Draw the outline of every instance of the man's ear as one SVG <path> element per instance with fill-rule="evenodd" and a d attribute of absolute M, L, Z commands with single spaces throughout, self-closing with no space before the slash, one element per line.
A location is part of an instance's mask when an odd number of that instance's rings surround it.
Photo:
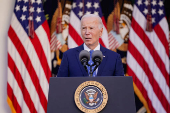
<path fill-rule="evenodd" d="M 103 32 L 103 28 L 101 28 L 100 31 L 100 38 L 102 36 Z"/>

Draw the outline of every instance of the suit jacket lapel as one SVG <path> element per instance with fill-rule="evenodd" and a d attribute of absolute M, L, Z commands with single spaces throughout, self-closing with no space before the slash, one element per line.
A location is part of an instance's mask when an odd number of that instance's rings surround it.
<path fill-rule="evenodd" d="M 97 76 L 101 76 L 101 74 L 103 70 L 107 60 L 107 55 L 106 48 L 104 48 L 104 47 L 100 45 L 100 49 L 103 55 L 103 59 L 101 63 L 98 68 Z"/>
<path fill-rule="evenodd" d="M 84 76 L 88 76 L 88 74 L 79 60 L 79 54 L 83 49 L 84 51 L 83 43 L 81 46 L 77 47 L 76 52 L 75 56 L 76 54 L 76 58 L 80 68 L 81 68 L 82 74 Z"/>

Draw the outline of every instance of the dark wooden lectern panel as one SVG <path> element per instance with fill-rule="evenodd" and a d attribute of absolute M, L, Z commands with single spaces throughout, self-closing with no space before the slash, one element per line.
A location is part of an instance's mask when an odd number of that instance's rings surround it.
<path fill-rule="evenodd" d="M 91 80 L 99 82 L 106 88 L 108 95 L 108 101 L 106 107 L 99 113 L 134 113 L 136 112 L 133 86 L 132 77 L 120 77 L 116 76 L 118 77 L 66 77 L 51 77 L 50 80 L 50 85 L 48 99 L 47 113 L 81 113 L 81 112 L 77 107 L 74 101 L 74 94 L 78 86 L 83 82 Z"/>

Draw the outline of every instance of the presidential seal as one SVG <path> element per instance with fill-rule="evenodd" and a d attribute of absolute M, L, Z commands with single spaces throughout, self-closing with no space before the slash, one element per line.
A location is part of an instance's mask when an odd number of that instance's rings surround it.
<path fill-rule="evenodd" d="M 82 112 L 89 113 L 95 113 L 99 112 L 106 106 L 108 98 L 108 95 L 106 90 L 104 86 L 100 83 L 96 81 L 86 81 L 79 85 L 75 92 L 74 99 L 77 106 Z"/>

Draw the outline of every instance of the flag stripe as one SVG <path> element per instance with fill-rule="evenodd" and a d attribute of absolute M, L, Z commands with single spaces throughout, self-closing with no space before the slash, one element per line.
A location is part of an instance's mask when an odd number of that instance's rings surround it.
<path fill-rule="evenodd" d="M 109 36 L 109 42 L 112 42 L 116 40 L 113 36 Z"/>
<path fill-rule="evenodd" d="M 131 25 L 134 30 L 139 37 L 140 39 L 141 37 L 141 39 L 144 43 L 146 47 L 147 47 L 150 52 L 152 56 L 155 56 L 153 58 L 155 62 L 161 71 L 164 76 L 166 80 L 166 82 L 168 85 L 169 87 L 169 76 L 166 70 L 165 66 L 157 52 L 153 46 L 153 45 L 150 41 L 149 39 L 148 41 L 148 38 L 146 34 L 145 34 L 143 30 L 139 25 L 133 17 L 132 19 L 133 23 L 131 24 L 133 25 Z"/>
<path fill-rule="evenodd" d="M 120 44 L 119 43 L 110 31 L 108 35 L 109 37 L 109 49 L 113 49 L 111 50 L 118 48 Z"/>
<path fill-rule="evenodd" d="M 117 40 L 113 37 L 111 42 L 110 40 L 109 43 L 109 49 L 114 49 L 120 46 L 119 45 L 119 44 Z"/>
<path fill-rule="evenodd" d="M 80 20 L 75 14 L 73 11 L 71 11 L 70 16 L 69 30 L 69 34 L 70 32 L 70 25 L 73 27 L 75 32 L 77 32 L 78 35 L 81 36 L 81 24 Z M 81 37 L 80 36 L 80 38 L 81 38 Z"/>
<path fill-rule="evenodd" d="M 68 43 L 68 50 L 70 46 L 72 48 L 79 46 L 77 44 L 71 36 L 70 34 L 68 37 L 68 42 L 72 42 L 70 43 Z"/>
<path fill-rule="evenodd" d="M 144 58 L 146 62 L 150 62 L 148 64 L 149 68 L 154 76 L 153 76 L 158 84 L 159 84 L 160 87 L 165 96 L 166 96 L 167 100 L 169 100 L 169 95 L 168 97 L 169 93 L 169 88 L 167 84 L 166 85 L 166 80 L 160 70 L 155 63 L 154 60 L 149 51 L 145 45 L 142 41 L 137 35 L 134 31 L 135 30 L 131 29 L 130 35 L 136 38 L 131 38 L 131 40 L 129 41 L 131 45 L 131 43 L 136 47 L 134 48 L 130 48 L 131 47 L 129 44 L 129 47 L 130 49 L 137 49 L 143 57 Z M 135 44 L 137 43 L 137 45 L 135 45 Z M 148 75 L 149 77 L 149 74 Z"/>
<path fill-rule="evenodd" d="M 50 47 L 51 51 L 53 51 L 57 50 L 58 46 L 57 48 L 57 38 L 54 33 L 53 33 L 51 37 L 50 43 Z"/>
<path fill-rule="evenodd" d="M 169 61 L 169 59 L 167 55 L 166 54 L 166 50 L 160 41 L 158 37 L 155 32 L 156 31 L 150 32 L 152 33 L 146 32 L 144 32 L 146 27 L 146 22 L 147 22 L 144 16 L 143 15 L 135 5 L 134 7 L 134 11 L 132 12 L 136 15 L 134 17 L 133 15 L 132 21 L 135 20 L 134 22 L 137 22 L 140 27 L 139 29 L 143 29 L 141 33 L 139 34 L 149 37 L 148 40 L 148 41 L 152 43 L 152 44 L 155 49 L 153 50 L 158 52 L 157 53 L 160 57 L 160 58 L 164 63 L 165 64 Z M 165 65 L 166 68 L 166 70 L 169 74 L 169 65 Z M 165 21 L 165 19 L 161 19 L 163 20 L 161 21 L 160 22 L 165 24 L 165 22 L 161 22 L 164 20 Z M 138 30 L 140 32 L 138 29 L 138 28 L 137 26 L 135 30 Z M 165 30 L 167 36 L 168 31 L 167 33 L 167 30 Z M 168 25 L 166 23 L 165 27 Z M 134 25 L 137 25 L 135 24 L 131 23 Z M 144 40 L 144 37 L 140 37 L 143 38 Z M 161 39 L 161 41 L 163 37 L 164 38 L 163 36 Z M 164 28 L 164 26 L 161 27 Z M 146 34 L 143 34 L 144 33 Z M 149 44 L 148 45 L 149 47 Z"/>
<path fill-rule="evenodd" d="M 127 56 L 129 61 L 128 61 L 127 63 L 129 67 L 135 74 L 140 81 L 143 85 L 145 89 L 147 92 L 148 98 L 151 100 L 153 108 L 154 108 L 157 113 L 164 113 L 166 112 L 161 104 L 160 100 L 158 99 L 154 91 L 153 92 L 153 88 L 150 83 L 147 76 L 135 59 L 131 54 L 132 53 L 128 52 L 128 56 Z M 134 62 L 133 63 L 129 63 L 130 60 L 130 62 Z M 144 94 L 142 91 L 143 95 L 144 95 Z M 135 83 L 137 82 L 136 80 Z M 152 110 L 151 112 L 153 112 Z"/>
<path fill-rule="evenodd" d="M 169 40 L 169 30 L 168 23 L 166 17 L 162 19 L 159 23 L 159 25 L 163 31 L 166 37 L 167 43 Z"/>
<path fill-rule="evenodd" d="M 21 57 L 22 55 L 22 59 L 24 63 L 27 67 L 26 67 L 30 75 L 32 81 L 35 87 L 40 99 L 40 101 L 43 107 L 44 111 L 46 111 L 47 101 L 45 96 L 40 85 L 39 80 L 35 71 L 29 58 L 27 53 L 24 48 L 22 44 L 18 38 L 16 34 L 10 25 L 9 31 L 8 33 L 9 37 L 15 46 L 20 55 Z"/>
<path fill-rule="evenodd" d="M 21 113 L 21 109 L 20 105 L 19 105 L 17 100 L 13 92 L 13 90 L 9 84 L 8 82 L 7 84 L 7 92 L 8 96 L 13 103 L 12 104 L 12 105 L 14 108 L 16 112 L 17 113 Z"/>
<path fill-rule="evenodd" d="M 55 41 L 56 36 L 55 38 L 55 35 L 52 34 L 51 38 L 50 43 L 51 44 L 55 44 L 54 39 Z M 50 45 L 50 46 L 51 46 L 52 45 Z"/>
<path fill-rule="evenodd" d="M 49 83 L 49 77 L 45 75 L 48 75 L 49 75 L 50 71 L 48 64 L 46 61 L 47 61 L 45 56 L 44 53 L 43 49 L 38 49 L 42 47 L 40 43 L 36 34 L 34 34 L 34 40 L 31 39 L 30 41 L 31 41 L 34 47 L 39 59 L 40 59 L 40 62 L 43 69 L 45 73 L 42 74 L 45 76 L 46 76 L 47 79 L 44 80 L 48 80 Z M 41 77 L 40 74 L 39 77 Z M 44 58 L 44 62 L 43 60 Z"/>
<path fill-rule="evenodd" d="M 104 28 L 107 28 L 106 23 L 104 17 L 101 17 L 103 25 L 104 25 Z M 106 29 L 106 31 L 107 31 L 107 30 Z"/>
<path fill-rule="evenodd" d="M 26 113 L 30 113 L 30 109 L 29 111 L 28 107 L 25 102 L 23 98 L 23 95 L 16 81 L 17 81 L 14 77 L 14 76 L 9 68 L 9 66 L 7 70 L 8 72 L 8 78 L 9 76 L 8 80 L 9 82 L 8 83 L 11 88 L 12 88 L 13 92 L 12 91 L 13 94 L 12 95 L 13 99 L 15 98 L 16 100 L 16 103 L 15 100 L 13 100 L 11 101 L 15 102 L 13 103 L 14 107 L 15 108 L 17 109 L 14 110 L 18 113 L 19 111 L 20 113 L 20 109 L 17 108 L 18 106 L 15 107 L 15 106 L 15 104 L 18 104 L 21 108 L 22 106 L 21 113 L 23 112 Z"/>
<path fill-rule="evenodd" d="M 15 109 L 12 102 L 8 96 L 7 97 L 7 102 L 10 108 L 12 113 L 16 113 Z M 8 88 L 8 85 L 7 86 Z M 10 86 L 9 85 L 9 87 L 10 87 Z M 8 94 L 8 93 L 7 92 L 7 94 Z"/>
<path fill-rule="evenodd" d="M 43 57 L 44 59 L 43 53 L 43 52 L 38 56 L 37 52 L 36 54 L 36 49 L 39 48 L 39 50 L 42 49 L 41 46 L 37 46 L 35 49 L 33 45 L 31 42 L 31 40 L 35 40 L 35 42 L 37 38 L 35 34 L 33 35 L 35 36 L 34 39 L 30 39 L 25 32 L 20 24 L 19 24 L 17 19 L 15 15 L 13 15 L 12 20 L 12 21 L 11 25 L 13 29 L 17 35 L 18 40 L 20 41 L 24 49 L 27 53 L 29 60 L 31 63 L 38 78 L 37 80 L 41 79 L 40 80 L 39 82 L 41 87 L 43 91 L 43 94 L 39 94 L 42 95 L 46 94 L 45 95 L 46 99 L 48 98 L 48 84 L 49 84 L 46 78 L 46 76 L 44 72 L 43 67 L 43 65 L 41 65 L 41 61 L 42 62 L 46 62 L 46 59 L 41 60 L 40 62 L 40 59 L 38 58 Z M 28 68 L 28 70 L 31 69 L 33 68 Z M 46 74 L 51 74 L 52 73 L 48 73 Z M 45 66 L 49 66 L 47 65 L 49 64 L 45 65 Z M 37 44 L 39 43 L 37 42 L 36 42 Z M 32 54 L 29 53 L 31 52 Z M 44 98 L 40 99 L 41 100 Z M 43 37 L 42 35 L 41 37 Z M 48 43 L 47 41 L 46 43 Z M 50 75 L 47 76 L 48 77 Z M 49 51 L 50 53 L 50 50 Z"/>
<path fill-rule="evenodd" d="M 108 49 L 114 49 L 115 43 L 117 42 L 111 42 L 110 44 L 110 48 Z"/>
<path fill-rule="evenodd" d="M 48 81 L 49 83 L 49 79 L 51 74 L 51 63 L 50 52 L 51 54 L 50 49 L 46 49 L 46 48 L 50 48 L 50 44 L 48 36 L 50 34 L 48 33 L 49 31 L 48 29 L 47 31 L 48 25 L 46 20 L 42 25 L 43 26 L 39 26 L 39 28 L 35 30 L 36 34 L 37 34 L 37 38 L 39 39 L 40 44 L 39 44 L 41 48 L 40 48 L 42 52 L 40 56 L 38 57 L 40 58 L 42 54 L 43 56 L 44 57 L 40 59 L 42 59 L 45 61 L 42 61 L 40 60 L 42 66 L 44 71 L 45 71 L 46 78 Z M 33 45 L 37 45 L 36 43 Z M 43 66 L 45 65 L 46 67 Z"/>
<path fill-rule="evenodd" d="M 159 25 L 159 24 L 155 26 L 154 30 L 161 42 L 166 50 L 165 49 L 167 56 L 169 56 L 168 42 L 166 38 L 166 36 L 162 29 Z"/>
<path fill-rule="evenodd" d="M 107 48 L 109 48 L 108 35 L 106 24 L 104 17 L 101 17 L 104 27 L 103 28 L 103 33 L 101 37 L 103 43 L 102 47 L 103 46 Z"/>
<path fill-rule="evenodd" d="M 168 56 L 169 54 L 167 50 L 168 46 L 168 38 L 167 36 L 169 31 L 167 32 L 168 28 L 166 22 L 164 11 L 163 7 L 158 4 L 155 5 L 151 4 L 151 9 L 156 9 L 155 15 L 151 13 L 152 17 L 152 25 L 153 29 L 152 31 L 148 31 L 146 30 L 147 20 L 147 15 L 146 11 L 148 6 L 144 3 L 144 0 L 140 0 L 142 1 L 136 1 L 136 4 L 134 5 L 132 21 L 129 37 L 128 47 L 127 62 L 127 72 L 129 76 L 137 77 L 141 83 L 142 84 L 136 85 L 139 90 L 135 90 L 135 92 L 139 97 L 141 100 L 145 98 L 146 99 L 142 101 L 146 107 L 148 106 L 147 112 L 168 113 L 170 109 L 169 103 L 170 105 L 169 76 L 169 62 L 169 58 Z M 151 103 L 149 101 L 146 97 L 148 97 L 149 98 L 154 109 L 148 105 Z M 134 79 L 134 84 L 138 84 L 138 80 Z M 142 89 L 140 87 L 144 87 L 147 93 Z M 161 15 L 160 11 L 163 11 Z M 157 2 L 159 1 L 154 1 Z"/>
<path fill-rule="evenodd" d="M 13 51 L 8 54 L 13 58 L 11 59 L 16 59 L 12 61 L 14 61 L 16 66 L 18 69 L 21 76 L 24 81 L 25 86 L 28 91 L 32 90 L 31 91 L 33 92 L 29 92 L 30 95 L 36 109 L 37 111 L 42 113 L 44 112 L 42 107 L 41 104 L 37 104 L 39 103 L 39 98 L 33 83 L 32 82 L 32 81 L 28 72 L 23 62 L 21 57 L 15 47 L 10 39 L 11 38 L 8 38 L 8 42 L 9 46 L 8 45 L 8 50 L 9 50 Z M 20 79 L 15 79 L 18 80 Z M 18 98 L 20 98 L 19 96 Z M 26 71 L 23 71 L 24 70 Z"/>
<path fill-rule="evenodd" d="M 51 65 L 50 36 L 50 32 L 48 24 L 46 19 L 45 19 L 42 2 L 35 2 L 31 4 L 27 1 L 17 0 L 14 7 L 15 7 L 12 15 L 11 24 L 9 28 L 8 35 L 8 82 L 9 86 L 13 92 L 12 96 L 15 97 L 21 110 L 20 111 L 16 110 L 19 108 L 13 107 L 15 101 L 8 98 L 6 98 L 12 111 L 18 113 L 18 112 L 29 113 L 45 113 L 47 110 L 47 104 L 49 85 L 49 81 L 51 74 Z"/>
<path fill-rule="evenodd" d="M 30 41 L 34 39 L 30 39 L 25 32 L 20 24 L 19 24 L 17 19 L 15 15 L 13 15 L 12 20 L 11 27 L 12 25 L 13 30 L 15 30 L 15 31 L 18 36 L 18 40 L 20 40 L 22 44 L 23 47 L 27 53 L 29 60 L 30 60 L 35 72 L 36 72 L 36 74 L 38 78 L 37 80 L 41 79 L 40 80 L 40 85 L 46 97 L 47 100 L 48 96 L 48 84 L 49 84 L 47 80 L 46 81 L 46 76 L 44 72 L 43 67 L 40 62 L 46 62 L 46 59 L 44 59 L 40 61 L 39 57 L 43 57 L 41 55 L 38 57 L 36 52 L 36 48 L 42 49 L 41 46 L 37 46 L 35 49 L 33 45 Z M 35 33 L 34 36 L 35 34 L 34 40 L 36 40 L 37 39 Z M 30 50 L 31 52 L 33 54 L 30 54 Z M 50 42 L 45 42 L 48 43 Z M 50 74 L 52 73 L 47 73 Z M 42 35 L 41 37 L 43 37 Z M 47 64 L 46 66 L 48 66 Z M 49 51 L 50 53 L 50 50 Z"/>
<path fill-rule="evenodd" d="M 24 89 L 20 91 L 22 91 L 23 97 L 26 103 L 30 110 L 30 112 L 32 112 L 36 111 L 36 110 L 33 103 L 27 90 L 24 84 L 24 83 L 23 79 L 22 79 L 20 74 L 14 62 L 8 53 L 8 65 L 16 80 L 17 79 L 18 79 L 17 83 L 18 83 L 19 88 L 20 86 L 20 90 L 21 88 Z"/>
<path fill-rule="evenodd" d="M 148 103 L 145 103 L 146 110 L 147 109 L 151 109 L 148 111 L 152 110 L 153 113 L 157 113 L 156 112 L 151 103 L 151 100 L 148 98 L 147 93 L 147 92 L 140 81 L 137 77 L 135 73 L 133 72 L 129 66 L 127 66 L 127 74 L 131 74 L 132 78 L 133 76 L 133 81 L 137 81 L 134 83 L 140 91 L 142 91 L 144 99 L 146 100 L 144 101 L 148 100 Z M 137 92 L 136 91 L 136 93 L 137 93 Z"/>
<path fill-rule="evenodd" d="M 79 47 L 82 43 L 83 45 L 83 41 L 81 37 L 80 36 L 72 26 L 70 23 L 69 28 L 69 33 L 70 35 L 77 44 Z"/>
<path fill-rule="evenodd" d="M 99 38 L 99 43 L 104 47 L 106 47 L 102 39 L 103 38 Z"/>
<path fill-rule="evenodd" d="M 55 32 L 54 32 L 51 37 L 51 50 L 53 47 L 54 51 L 58 49 L 61 49 L 62 45 L 60 41 L 58 40 Z"/>
<path fill-rule="evenodd" d="M 142 69 L 146 74 L 146 75 L 148 78 L 151 85 L 152 87 L 153 85 L 153 89 L 159 100 L 162 100 L 159 102 L 162 102 L 162 104 L 165 110 L 167 110 L 168 106 L 167 107 L 168 103 L 168 102 L 165 97 L 166 94 L 163 94 L 162 90 L 161 89 L 158 84 L 158 83 L 155 79 L 147 63 L 144 59 L 140 53 L 136 48 L 131 42 L 130 40 L 129 42 L 129 52 L 130 52 L 132 56 L 136 58 L 136 60 L 141 67 Z"/>
<path fill-rule="evenodd" d="M 49 40 L 46 42 L 49 46 L 50 44 L 50 31 L 49 26 L 47 21 L 44 21 L 44 24 L 43 22 L 42 26 L 46 34 L 45 36 L 48 36 L 46 38 Z M 48 55 L 49 54 L 45 55 L 48 56 Z M 46 40 L 46 39 L 45 38 L 45 40 Z M 45 48 L 45 50 L 46 50 L 46 49 Z"/>
<path fill-rule="evenodd" d="M 111 46 L 112 44 L 113 46 L 113 43 L 117 40 L 113 37 L 111 37 L 109 41 Z"/>

